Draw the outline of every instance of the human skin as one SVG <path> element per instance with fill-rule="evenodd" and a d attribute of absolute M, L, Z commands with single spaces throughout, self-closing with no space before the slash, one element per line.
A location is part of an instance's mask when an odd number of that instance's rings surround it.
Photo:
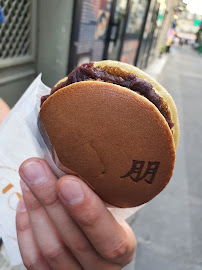
<path fill-rule="evenodd" d="M 31 158 L 24 162 L 19 169 L 23 198 L 19 202 L 17 211 L 16 222 L 18 241 L 23 261 L 28 270 L 65 269 L 75 270 L 80 269 L 94 270 L 95 269 L 120 270 L 132 260 L 136 245 L 136 241 L 133 232 L 126 222 L 118 223 L 108 210 L 103 202 L 84 181 L 77 177 L 72 175 L 68 175 L 64 176 L 58 180 L 44 160 L 37 158 Z"/>
<path fill-rule="evenodd" d="M 7 115 L 9 113 L 10 109 L 6 103 L 0 98 L 0 124 L 1 124 Z"/>

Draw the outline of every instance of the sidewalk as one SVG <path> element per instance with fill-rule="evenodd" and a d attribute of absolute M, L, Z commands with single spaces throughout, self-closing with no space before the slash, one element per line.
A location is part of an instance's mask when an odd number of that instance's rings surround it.
<path fill-rule="evenodd" d="M 168 55 L 167 54 L 163 54 L 161 58 L 156 59 L 150 66 L 145 69 L 145 72 L 151 76 L 158 81 L 159 80 L 159 76 L 161 75 L 165 65 L 166 64 L 168 59 Z"/>
<path fill-rule="evenodd" d="M 202 108 L 201 104 L 202 98 L 202 75 L 201 71 L 202 63 L 202 59 L 191 49 L 183 47 L 177 49 L 175 55 L 169 55 L 168 60 L 163 71 L 159 77 L 159 82 L 170 92 L 174 99 L 178 108 L 181 131 L 179 147 L 178 147 L 176 163 L 174 174 L 171 181 L 163 192 L 141 209 L 130 223 L 136 235 L 138 245 L 136 252 L 135 267 L 125 269 L 150 270 L 202 270 L 202 258 L 201 254 L 202 250 L 202 198 L 201 194 L 202 188 L 202 181 L 201 172 L 202 156 L 201 152 L 202 146 L 202 122 L 201 118 L 202 114 Z"/>
<path fill-rule="evenodd" d="M 144 71 L 158 81 L 168 60 L 168 55 L 166 54 L 164 54 L 161 58 L 157 59 L 148 67 L 144 70 Z M 124 268 L 124 270 L 135 270 L 135 269 L 139 270 L 139 268 L 134 266 L 137 264 L 136 263 L 136 255 L 135 253 L 135 258 L 129 265 Z M 135 223 L 137 216 L 138 218 L 139 213 L 137 213 L 127 221 L 131 225 L 134 230 L 134 232 L 136 231 L 135 229 L 136 223 Z M 145 268 L 145 270 L 151 270 L 146 268 Z M 158 270 L 163 270 L 164 269 L 160 269 Z M 157 270 L 159 269 L 155 269 Z"/>

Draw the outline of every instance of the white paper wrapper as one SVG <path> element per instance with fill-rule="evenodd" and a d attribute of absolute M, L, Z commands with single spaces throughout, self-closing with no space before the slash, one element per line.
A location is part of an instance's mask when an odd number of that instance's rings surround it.
<path fill-rule="evenodd" d="M 0 222 L 0 235 L 2 236 L 10 261 L 12 265 L 18 265 L 22 263 L 22 260 L 19 252 L 16 235 L 15 219 L 16 213 L 16 208 L 21 194 L 20 181 L 18 170 L 22 162 L 31 157 L 39 157 L 45 159 L 55 174 L 59 177 L 65 174 L 61 170 L 57 168 L 45 143 L 38 129 L 37 122 L 40 106 L 40 100 L 41 96 L 46 95 L 50 93 L 50 89 L 42 83 L 40 74 L 32 83 L 18 102 L 0 127 L 0 198 L 0 213 L 1 217 Z M 108 208 L 119 222 L 126 219 L 137 211 L 140 207 L 125 209 L 113 207 Z"/>

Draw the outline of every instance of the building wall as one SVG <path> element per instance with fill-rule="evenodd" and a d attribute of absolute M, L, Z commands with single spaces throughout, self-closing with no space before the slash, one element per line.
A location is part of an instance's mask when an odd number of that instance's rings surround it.
<path fill-rule="evenodd" d="M 1 3 L 5 17 L 5 21 L 0 26 L 0 97 L 6 101 L 11 108 L 14 105 L 29 85 L 36 75 L 35 63 L 36 55 L 36 48 L 35 44 L 36 40 L 36 26 L 37 4 L 36 0 L 25 0 L 24 4 L 17 1 L 8 0 Z"/>
<path fill-rule="evenodd" d="M 44 83 L 51 87 L 60 79 L 67 75 L 67 70 L 69 49 L 69 45 L 71 36 L 72 19 L 73 7 L 73 0 L 62 0 L 58 1 L 52 0 L 39 0 L 38 3 L 38 32 L 37 45 L 38 49 L 37 54 L 37 73 L 42 73 L 42 79 Z"/>
<path fill-rule="evenodd" d="M 200 27 L 195 25 L 195 19 L 201 20 L 201 16 L 200 16 L 196 14 L 190 13 L 189 10 L 184 10 L 180 15 L 179 13 L 178 20 L 178 32 L 185 33 L 191 33 L 196 34 L 198 31 Z"/>
<path fill-rule="evenodd" d="M 71 37 L 72 21 L 74 2 L 73 0 L 62 0 L 58 1 L 52 0 L 25 0 L 30 4 L 31 10 L 31 20 L 30 24 L 31 32 L 31 37 L 30 41 L 32 53 L 29 57 L 25 57 L 19 61 L 13 60 L 13 62 L 8 59 L 2 63 L 0 58 L 0 96 L 12 107 L 17 101 L 38 73 L 42 73 L 42 79 L 44 83 L 51 87 L 60 79 L 67 75 L 67 68 L 69 60 L 69 50 Z M 176 0 L 167 0 L 167 9 L 160 34 L 157 43 L 155 51 L 154 58 L 159 56 L 161 46 L 165 45 L 167 32 L 171 24 L 174 12 L 172 11 Z"/>
<path fill-rule="evenodd" d="M 12 108 L 22 95 L 24 92 L 28 87 L 35 77 L 35 70 L 28 67 L 30 70 L 30 75 L 28 74 L 29 72 L 29 70 L 27 74 L 23 72 L 22 74 L 20 71 L 20 74 L 16 72 L 17 71 L 13 68 L 10 68 L 10 70 L 15 74 L 10 80 L 8 75 L 6 78 L 2 78 L 4 79 L 4 82 L 0 83 L 0 97 L 8 104 L 10 108 Z"/>
<path fill-rule="evenodd" d="M 179 19 L 178 22 L 179 29 L 177 29 L 181 32 L 196 33 L 197 33 L 197 32 L 199 29 L 200 28 L 194 25 L 194 20 L 190 19 L 192 20 L 184 19 Z"/>

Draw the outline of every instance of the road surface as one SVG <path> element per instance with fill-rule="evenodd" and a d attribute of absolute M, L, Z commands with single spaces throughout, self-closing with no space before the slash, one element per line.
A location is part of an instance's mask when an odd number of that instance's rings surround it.
<path fill-rule="evenodd" d="M 141 210 L 129 221 L 136 235 L 138 243 L 135 260 L 125 269 L 146 270 L 202 270 L 202 169 L 202 68 L 202 57 L 189 48 L 183 47 L 177 49 L 174 55 L 170 55 L 161 75 L 159 77 L 159 81 L 170 93 L 174 99 L 178 108 L 181 132 L 174 174 L 169 184 L 163 192 L 149 203 Z"/>

